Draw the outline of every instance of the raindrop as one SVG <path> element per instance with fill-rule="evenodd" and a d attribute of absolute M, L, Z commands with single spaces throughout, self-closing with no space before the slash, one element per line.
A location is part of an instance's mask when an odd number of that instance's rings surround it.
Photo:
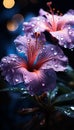
<path fill-rule="evenodd" d="M 63 39 L 65 38 L 61 37 L 61 41 L 65 40 Z"/>
<path fill-rule="evenodd" d="M 7 60 L 8 59 L 4 58 L 2 60 L 3 62 Z"/>
<path fill-rule="evenodd" d="M 55 48 L 51 48 L 52 52 L 54 49 Z"/>
<path fill-rule="evenodd" d="M 21 90 L 24 90 L 24 88 L 21 88 Z"/>
<path fill-rule="evenodd" d="M 57 54 L 57 52 L 54 52 L 55 57 Z"/>
<path fill-rule="evenodd" d="M 9 63 L 12 61 L 7 61 Z"/>
<path fill-rule="evenodd" d="M 59 36 L 56 36 L 57 39 L 59 39 Z"/>
<path fill-rule="evenodd" d="M 56 67 L 54 68 L 58 68 L 58 65 L 57 64 L 53 65 Z"/>
<path fill-rule="evenodd" d="M 64 111 L 65 114 L 70 115 L 70 110 L 66 110 L 68 111 Z"/>
<path fill-rule="evenodd" d="M 42 83 L 42 86 L 45 86 L 45 83 Z"/>
<path fill-rule="evenodd" d="M 69 26 L 68 29 L 69 30 L 72 28 Z"/>
<path fill-rule="evenodd" d="M 14 80 L 17 82 L 20 80 L 16 79 Z"/>
<path fill-rule="evenodd" d="M 32 24 L 32 28 L 33 27 L 36 25 Z"/>
<path fill-rule="evenodd" d="M 29 42 L 32 40 L 30 39 L 26 40 Z"/>
<path fill-rule="evenodd" d="M 68 45 L 64 44 L 64 48 L 67 48 L 67 46 Z"/>
<path fill-rule="evenodd" d="M 63 55 L 59 55 L 60 58 L 63 58 Z"/>
<path fill-rule="evenodd" d="M 70 110 L 74 110 L 74 106 L 69 107 L 72 109 Z"/>
<path fill-rule="evenodd" d="M 72 33 L 71 29 L 69 32 L 69 35 L 73 34 Z"/>
<path fill-rule="evenodd" d="M 68 94 L 66 94 L 65 97 L 68 97 Z"/>
<path fill-rule="evenodd" d="M 26 77 L 25 79 L 25 83 L 29 83 L 29 81 Z"/>
<path fill-rule="evenodd" d="M 16 59 L 14 58 L 10 59 L 13 61 L 16 61 Z"/>

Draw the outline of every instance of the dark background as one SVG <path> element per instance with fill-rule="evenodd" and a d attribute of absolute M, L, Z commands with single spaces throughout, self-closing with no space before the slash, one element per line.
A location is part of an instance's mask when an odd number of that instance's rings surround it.
<path fill-rule="evenodd" d="M 6 26 L 7 22 L 12 19 L 13 15 L 18 14 L 18 13 L 23 15 L 24 19 L 25 19 L 28 13 L 29 14 L 30 14 L 27 18 L 31 17 L 31 15 L 33 15 L 37 16 L 40 8 L 44 8 L 42 9 L 47 10 L 46 2 L 48 2 L 48 0 L 15 0 L 15 5 L 12 9 L 8 9 L 4 8 L 3 3 L 2 5 L 3 1 L 4 0 L 0 0 L 0 59 L 4 56 L 9 54 L 10 53 L 16 53 L 14 43 L 13 45 L 13 41 L 20 33 L 21 35 L 22 29 L 22 25 L 20 25 L 18 29 L 16 31 L 12 32 L 8 31 L 7 27 Z M 27 104 L 23 103 L 26 101 L 19 98 L 20 96 L 20 94 L 11 92 L 0 92 L 0 130 L 9 130 L 13 129 L 16 130 L 20 130 L 22 129 L 18 128 L 18 125 L 25 121 L 29 120 L 30 117 L 26 116 L 27 117 L 21 117 L 21 116 L 17 114 L 17 110 L 22 108 L 24 107 L 28 107 L 30 104 L 32 107 L 32 103 L 27 103 L 29 102 L 27 98 L 26 103 Z M 52 0 L 53 4 L 53 7 L 55 7 L 57 11 L 58 10 L 64 14 L 65 13 L 70 9 L 74 9 L 74 7 L 73 0 Z M 70 118 L 67 117 L 59 126 L 59 129 L 62 130 L 67 130 L 71 129 L 72 130 L 74 120 Z M 69 58 L 69 62 L 72 67 L 74 67 L 74 51 L 72 51 L 68 49 L 63 49 L 65 53 Z M 4 88 L 9 85 L 3 80 L 1 76 L 0 77 L 0 87 L 2 88 Z"/>

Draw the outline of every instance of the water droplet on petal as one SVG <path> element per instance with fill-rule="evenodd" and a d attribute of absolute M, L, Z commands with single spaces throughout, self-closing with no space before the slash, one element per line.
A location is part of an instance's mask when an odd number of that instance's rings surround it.
<path fill-rule="evenodd" d="M 69 35 L 73 34 L 72 33 L 71 29 L 69 32 Z"/>
<path fill-rule="evenodd" d="M 65 38 L 61 37 L 61 41 L 65 40 L 63 39 Z"/>
<path fill-rule="evenodd" d="M 67 46 L 68 45 L 64 44 L 64 48 L 67 48 Z"/>
<path fill-rule="evenodd" d="M 16 59 L 14 58 L 10 59 L 13 61 L 16 61 Z"/>
<path fill-rule="evenodd" d="M 8 59 L 4 58 L 3 57 L 2 61 L 6 61 Z"/>
<path fill-rule="evenodd" d="M 57 54 L 57 52 L 54 52 L 55 57 Z"/>
<path fill-rule="evenodd" d="M 26 84 L 30 82 L 25 76 L 25 82 Z"/>
<path fill-rule="evenodd" d="M 42 86 L 45 86 L 45 83 L 42 83 Z"/>
<path fill-rule="evenodd" d="M 54 49 L 55 48 L 51 48 L 52 52 Z"/>
<path fill-rule="evenodd" d="M 63 58 L 63 55 L 59 55 L 60 58 Z"/>
<path fill-rule="evenodd" d="M 26 41 L 30 42 L 30 39 L 29 39 Z"/>
<path fill-rule="evenodd" d="M 20 80 L 16 79 L 14 80 L 17 82 Z"/>
<path fill-rule="evenodd" d="M 9 63 L 12 61 L 7 61 Z"/>
<path fill-rule="evenodd" d="M 57 64 L 54 65 L 56 69 L 58 66 Z"/>
<path fill-rule="evenodd" d="M 24 90 L 24 88 L 21 88 L 21 90 Z"/>
<path fill-rule="evenodd" d="M 68 30 L 72 29 L 70 28 L 72 27 L 68 26 Z"/>

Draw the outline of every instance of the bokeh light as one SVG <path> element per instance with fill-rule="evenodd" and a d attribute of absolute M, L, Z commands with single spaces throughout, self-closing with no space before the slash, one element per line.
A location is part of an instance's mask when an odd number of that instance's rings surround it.
<path fill-rule="evenodd" d="M 12 18 L 12 20 L 18 23 L 19 24 L 23 23 L 24 22 L 24 18 L 23 15 L 19 14 L 15 14 Z"/>
<path fill-rule="evenodd" d="M 7 29 L 10 31 L 16 31 L 18 27 L 18 26 L 17 22 L 15 22 L 12 20 L 8 22 L 7 25 Z"/>
<path fill-rule="evenodd" d="M 15 5 L 15 1 L 13 0 L 3 0 L 3 4 L 5 8 L 9 9 L 13 7 Z"/>
<path fill-rule="evenodd" d="M 19 27 L 24 21 L 24 19 L 23 15 L 19 14 L 16 14 L 12 17 L 11 22 L 10 20 L 7 24 L 7 29 L 10 31 L 16 31 Z"/>

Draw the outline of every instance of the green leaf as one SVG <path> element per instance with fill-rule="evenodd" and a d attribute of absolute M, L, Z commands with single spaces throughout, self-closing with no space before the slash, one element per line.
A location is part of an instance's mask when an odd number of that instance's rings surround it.
<path fill-rule="evenodd" d="M 60 107 L 55 107 L 55 109 L 68 116 L 74 118 L 74 106 L 64 106 Z"/>
<path fill-rule="evenodd" d="M 4 92 L 9 91 L 17 92 L 26 91 L 25 88 L 13 87 L 8 87 L 10 88 L 6 88 L 0 89 L 0 92 Z"/>
<path fill-rule="evenodd" d="M 58 83 L 57 85 L 58 89 L 58 93 L 59 92 L 63 94 L 69 93 L 73 91 L 72 90 L 64 84 L 62 83 Z"/>
<path fill-rule="evenodd" d="M 67 105 L 72 104 L 74 104 L 74 92 L 72 92 L 70 93 L 64 94 L 60 96 L 59 96 L 55 99 L 54 104 L 58 106 L 59 105 L 67 104 L 65 105 L 69 104 Z"/>
<path fill-rule="evenodd" d="M 66 72 L 69 77 L 73 80 L 74 80 L 74 71 L 69 65 Z"/>
<path fill-rule="evenodd" d="M 52 91 L 51 91 L 50 95 L 49 95 L 51 100 L 53 100 L 55 98 L 58 93 L 58 87 L 57 87 Z"/>

